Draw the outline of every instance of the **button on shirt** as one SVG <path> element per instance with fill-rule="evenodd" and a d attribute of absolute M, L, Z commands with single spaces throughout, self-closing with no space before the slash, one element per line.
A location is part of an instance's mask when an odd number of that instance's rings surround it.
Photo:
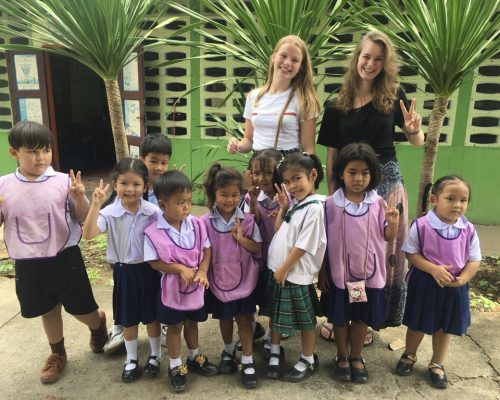
<path fill-rule="evenodd" d="M 121 200 L 119 200 L 101 210 L 97 220 L 97 226 L 101 232 L 108 232 L 106 255 L 106 260 L 111 263 L 118 263 L 135 264 L 144 262 L 144 232 L 145 228 L 155 221 L 157 216 L 161 215 L 161 210 L 156 206 L 147 201 L 141 199 L 141 204 L 136 214 L 131 213 L 122 206 Z"/>
<path fill-rule="evenodd" d="M 460 231 L 466 228 L 466 223 L 463 217 L 461 217 L 453 224 L 448 224 L 439 219 L 434 210 L 430 211 L 432 212 L 427 213 L 425 217 L 432 228 L 437 230 L 440 235 L 448 239 L 456 238 L 460 233 Z M 412 254 L 421 253 L 421 249 L 417 227 L 417 224 L 413 223 L 411 226 L 401 250 L 407 253 Z M 480 261 L 481 259 L 480 245 L 478 236 L 475 230 L 470 246 L 470 254 L 468 260 L 471 261 Z"/>
<path fill-rule="evenodd" d="M 180 231 L 175 228 L 167 222 L 163 215 L 159 215 L 157 222 L 157 228 L 166 230 L 169 236 L 177 246 L 187 249 L 190 249 L 194 247 L 196 238 L 195 235 L 194 226 L 192 221 L 193 217 L 190 215 L 181 222 Z M 146 235 L 144 243 L 144 261 L 154 261 L 159 260 L 158 253 L 148 237 Z M 208 237 L 203 244 L 203 249 L 211 247 Z"/>

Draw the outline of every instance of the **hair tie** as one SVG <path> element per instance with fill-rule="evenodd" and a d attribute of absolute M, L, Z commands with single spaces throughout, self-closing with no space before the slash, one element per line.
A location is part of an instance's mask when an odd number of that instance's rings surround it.
<path fill-rule="evenodd" d="M 302 152 L 302 155 L 308 157 L 310 157 L 310 154 L 306 152 Z"/>

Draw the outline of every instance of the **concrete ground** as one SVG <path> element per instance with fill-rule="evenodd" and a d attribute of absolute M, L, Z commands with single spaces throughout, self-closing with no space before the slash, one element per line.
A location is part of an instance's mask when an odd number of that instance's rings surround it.
<path fill-rule="evenodd" d="M 206 378 L 188 374 L 189 386 L 186 392 L 175 396 L 185 399 L 231 399 L 235 398 L 256 399 L 357 399 L 363 398 L 404 400 L 409 399 L 500 399 L 500 314 L 473 312 L 472 324 L 467 335 L 453 338 L 446 362 L 446 369 L 450 385 L 444 392 L 428 386 L 426 365 L 431 355 L 431 341 L 429 337 L 424 338 L 412 377 L 399 377 L 392 372 L 402 350 L 390 351 L 387 345 L 397 339 L 404 339 L 405 327 L 385 329 L 375 334 L 374 344 L 363 352 L 370 375 L 369 383 L 362 385 L 340 383 L 333 379 L 333 361 L 336 351 L 335 345 L 318 338 L 316 351 L 320 359 L 320 369 L 308 381 L 297 384 L 266 380 L 263 376 L 265 365 L 262 356 L 262 343 L 257 341 L 254 358 L 260 378 L 257 390 L 249 391 L 239 387 L 237 375 Z M 39 372 L 50 350 L 39 318 L 25 319 L 20 316 L 14 279 L 0 278 L 0 399 L 40 399 L 51 400 L 74 399 L 169 399 L 175 397 L 168 386 L 166 368 L 168 361 L 164 357 L 161 374 L 154 380 L 143 378 L 132 384 L 123 384 L 120 377 L 125 355 L 121 353 L 111 356 L 91 353 L 88 345 L 89 329 L 64 312 L 65 340 L 69 361 L 60 380 L 53 385 L 42 385 L 39 381 Z M 218 363 L 222 347 L 217 321 L 210 319 L 200 325 L 200 348 L 212 362 Z M 477 226 L 483 255 L 500 255 L 500 226 Z M 94 292 L 97 302 L 110 318 L 112 314 L 112 287 L 107 285 L 94 285 Z M 290 368 L 300 355 L 300 336 L 295 336 L 282 343 L 286 352 L 285 368 Z M 145 330 L 141 328 L 139 348 L 140 363 L 146 363 L 149 346 Z M 195 213 L 203 213 L 206 209 L 200 207 Z M 184 347 L 181 355 L 186 358 L 186 351 Z M 318 329 L 323 320 L 318 318 Z M 0 228 L 0 240 L 4 239 Z"/>

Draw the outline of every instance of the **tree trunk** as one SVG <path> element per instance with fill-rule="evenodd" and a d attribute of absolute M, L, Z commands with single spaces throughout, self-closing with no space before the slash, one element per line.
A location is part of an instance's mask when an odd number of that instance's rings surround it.
<path fill-rule="evenodd" d="M 122 101 L 119 88 L 118 79 L 108 80 L 104 81 L 106 90 L 108 104 L 111 123 L 114 141 L 116 158 L 117 162 L 123 158 L 129 156 L 129 151 L 127 142 L 123 116 Z"/>
<path fill-rule="evenodd" d="M 425 144 L 420 176 L 419 189 L 417 204 L 416 217 L 418 217 L 424 214 L 427 208 L 428 198 L 428 191 L 426 190 L 433 181 L 434 169 L 438 148 L 439 138 L 447 108 L 448 102 L 448 97 L 436 97 L 434 100 L 433 108 L 430 115 L 430 119 Z"/>

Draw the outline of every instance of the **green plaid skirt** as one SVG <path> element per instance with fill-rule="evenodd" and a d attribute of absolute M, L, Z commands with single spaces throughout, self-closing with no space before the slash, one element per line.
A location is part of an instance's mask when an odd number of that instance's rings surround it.
<path fill-rule="evenodd" d="M 321 312 L 320 303 L 314 285 L 300 285 L 291 283 L 286 280 L 285 287 L 279 286 L 276 281 L 271 270 L 267 270 L 268 274 L 265 293 L 265 301 L 258 314 L 270 317 L 273 322 L 273 332 L 288 335 L 293 335 L 297 330 L 302 331 L 307 331 L 314 330 L 317 323 L 316 316 L 322 316 Z"/>

